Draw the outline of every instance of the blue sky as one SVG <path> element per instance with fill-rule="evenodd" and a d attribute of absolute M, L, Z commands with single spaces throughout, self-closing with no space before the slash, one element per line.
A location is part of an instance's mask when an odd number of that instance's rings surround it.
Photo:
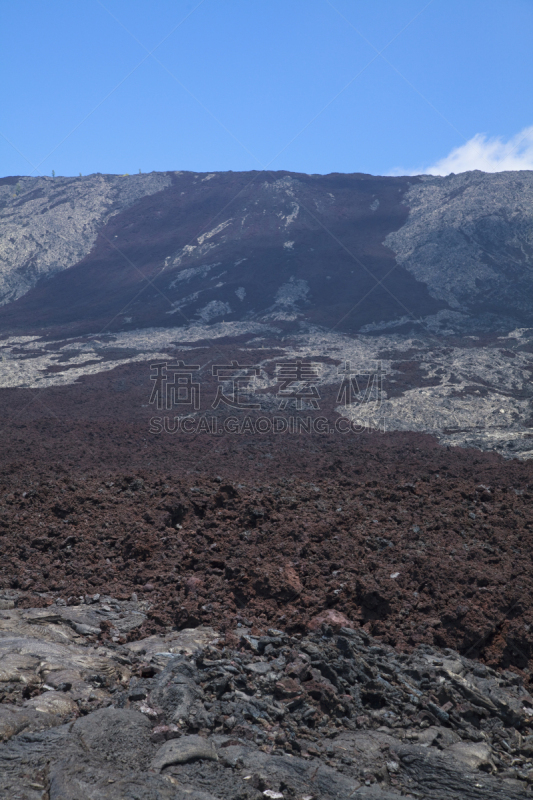
<path fill-rule="evenodd" d="M 394 174 L 430 171 L 443 173 L 479 167 L 488 170 L 533 167 L 533 0 L 213 0 L 12 0 L 0 6 L 2 96 L 0 116 L 0 175 L 118 173 L 159 170 L 217 171 L 221 170 L 282 169 L 311 173 L 350 172 Z"/>

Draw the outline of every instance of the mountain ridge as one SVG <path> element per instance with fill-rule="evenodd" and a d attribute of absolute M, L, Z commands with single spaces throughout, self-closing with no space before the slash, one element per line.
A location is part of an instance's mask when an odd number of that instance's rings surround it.
<path fill-rule="evenodd" d="M 0 273 L 0 330 L 11 333 L 48 328 L 82 333 L 97 332 L 107 316 L 116 316 L 111 329 L 182 326 L 197 321 L 285 318 L 357 332 L 366 326 L 400 325 L 440 314 L 454 331 L 510 329 L 528 321 L 531 315 L 533 248 L 533 172 L 485 174 L 478 171 L 448 176 L 385 177 L 360 174 L 305 175 L 300 173 L 254 171 L 242 173 L 151 173 L 147 175 L 70 178 L 4 178 L 0 183 L 0 256 L 5 261 Z M 49 253 L 36 255 L 28 245 L 38 221 L 49 241 Z M 9 292 L 9 277 L 19 275 L 23 288 Z M 39 268 L 46 257 L 54 264 Z"/>
<path fill-rule="evenodd" d="M 30 288 L 11 302 L 5 291 L 0 309 L 0 387 L 60 387 L 128 365 L 136 367 L 141 383 L 149 378 L 148 362 L 199 349 L 206 363 L 219 363 L 223 351 L 247 364 L 256 361 L 263 371 L 260 399 L 270 409 L 276 401 L 275 363 L 280 360 L 310 360 L 322 364 L 317 385 L 329 398 L 329 413 L 356 419 L 363 409 L 357 404 L 347 410 L 335 404 L 339 370 L 347 362 L 367 372 L 380 363 L 387 374 L 381 411 L 387 429 L 434 433 L 442 443 L 495 449 L 507 457 L 531 458 L 533 342 L 533 172 L 489 174 L 475 172 L 441 178 L 426 176 L 394 178 L 356 174 L 319 176 L 255 171 L 247 173 L 156 173 L 145 176 L 89 176 L 85 178 L 5 179 L 0 184 L 0 249 L 11 268 L 4 281 L 21 274 Z M 9 261 L 9 253 L 20 239 L 41 258 L 41 271 L 23 261 L 25 250 Z M 29 234 L 40 228 L 48 249 L 39 249 Z M 78 246 L 86 254 L 72 265 L 68 259 Z M 84 229 L 82 222 L 88 204 L 92 210 Z M 16 228 L 15 242 L 10 242 L 9 227 Z M 73 230 L 73 241 L 60 238 Z"/>

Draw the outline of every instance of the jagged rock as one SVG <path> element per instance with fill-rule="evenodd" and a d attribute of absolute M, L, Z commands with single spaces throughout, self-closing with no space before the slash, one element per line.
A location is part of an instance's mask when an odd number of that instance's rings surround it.
<path fill-rule="evenodd" d="M 173 739 L 166 742 L 161 746 L 151 764 L 151 768 L 156 771 L 161 771 L 167 766 L 175 764 L 183 764 L 195 760 L 218 760 L 216 749 L 212 741 L 198 736 L 184 736 L 178 739 Z"/>
<path fill-rule="evenodd" d="M 43 640 L 0 638 L 6 650 L 6 687 L 16 686 L 18 676 L 36 695 L 29 699 L 10 691 L 0 705 L 0 791 L 9 797 L 24 787 L 28 800 L 61 800 L 129 798 L 197 798 L 201 800 L 230 800 L 238 793 L 251 798 L 274 795 L 329 798 L 354 797 L 398 798 L 406 793 L 441 800 L 516 800 L 531 796 L 533 773 L 529 744 L 532 721 L 525 701 L 530 697 L 514 674 L 493 671 L 452 651 L 421 646 L 411 654 L 402 654 L 349 627 L 294 638 L 278 630 L 258 639 L 254 648 L 245 627 L 226 637 L 228 646 L 215 631 L 184 632 L 181 643 L 188 641 L 190 654 L 161 652 L 153 638 L 144 649 L 141 640 L 126 649 L 115 645 L 97 649 L 71 641 L 60 646 L 52 641 L 58 622 L 54 611 L 26 613 L 27 619 L 39 618 Z M 45 674 L 64 679 L 61 691 L 47 689 L 39 670 L 44 656 L 48 659 Z M 94 671 L 95 663 L 111 677 L 129 659 L 126 681 L 111 681 Z M 50 670 L 50 659 L 63 655 L 62 669 Z M 435 716 L 445 699 L 445 723 Z M 178 648 L 180 633 L 176 632 L 166 638 Z M 75 680 L 85 668 L 85 689 Z M 19 618 L 20 627 L 31 624 Z"/>

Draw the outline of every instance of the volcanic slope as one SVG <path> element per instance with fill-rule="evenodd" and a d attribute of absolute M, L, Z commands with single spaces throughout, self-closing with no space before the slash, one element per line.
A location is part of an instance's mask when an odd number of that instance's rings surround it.
<path fill-rule="evenodd" d="M 18 301 L 2 310 L 0 326 L 18 331 L 57 326 L 75 332 L 97 332 L 115 316 L 111 331 L 127 325 L 138 328 L 151 325 L 182 326 L 192 319 L 207 322 L 216 319 L 237 320 L 259 315 L 292 320 L 301 315 L 319 324 L 333 324 L 347 316 L 354 305 L 367 298 L 349 327 L 372 321 L 384 313 L 387 319 L 395 316 L 408 299 L 429 313 L 443 307 L 407 271 L 395 267 L 394 254 L 380 242 L 405 221 L 408 207 L 400 203 L 410 181 L 357 175 L 314 176 L 256 172 L 248 173 L 219 173 L 208 176 L 187 173 L 171 174 L 172 183 L 158 193 L 145 196 L 128 209 L 118 211 L 101 227 L 94 248 L 76 265 L 39 284 Z M 15 202 L 20 206 L 26 198 L 23 192 Z M 384 280 L 387 290 L 376 284 Z"/>
<path fill-rule="evenodd" d="M 490 174 L 475 172 L 444 178 L 427 177 L 394 178 L 355 174 L 308 175 L 284 172 L 212 173 L 154 173 L 149 176 L 92 176 L 76 179 L 4 179 L 0 189 L 0 254 L 3 259 L 1 292 L 0 331 L 22 334 L 38 331 L 75 334 L 108 330 L 129 330 L 151 326 L 182 327 L 188 324 L 254 320 L 303 321 L 348 331 L 419 323 L 458 331 L 508 329 L 530 322 L 532 309 L 532 222 L 533 172 Z"/>

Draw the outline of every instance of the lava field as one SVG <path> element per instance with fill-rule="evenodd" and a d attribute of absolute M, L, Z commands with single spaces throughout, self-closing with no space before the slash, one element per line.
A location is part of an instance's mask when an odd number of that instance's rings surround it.
<path fill-rule="evenodd" d="M 145 368 L 126 366 L 64 387 L 4 389 L 0 501 L 0 787 L 6 796 L 28 800 L 136 800 L 246 800 L 354 797 L 504 800 L 531 796 L 533 785 L 533 702 L 529 693 L 533 656 L 531 548 L 533 464 L 473 449 L 443 446 L 429 434 L 373 431 L 357 435 L 149 435 Z"/>
<path fill-rule="evenodd" d="M 350 439 L 339 437 L 149 437 L 142 424 L 100 418 L 97 425 L 85 419 L 38 418 L 38 399 L 29 419 L 9 427 L 0 479 L 1 587 L 23 591 L 26 606 L 60 597 L 73 604 L 79 596 L 97 591 L 127 598 L 134 591 L 152 604 L 144 632 L 152 633 L 172 625 L 179 629 L 206 623 L 221 630 L 241 622 L 260 632 L 271 626 L 302 634 L 328 609 L 340 613 L 351 623 L 401 650 L 422 643 L 453 648 L 492 666 L 518 669 L 527 681 L 533 653 L 531 547 L 533 468 L 530 462 L 506 461 L 494 454 L 439 446 L 430 435 L 372 432 Z"/>

